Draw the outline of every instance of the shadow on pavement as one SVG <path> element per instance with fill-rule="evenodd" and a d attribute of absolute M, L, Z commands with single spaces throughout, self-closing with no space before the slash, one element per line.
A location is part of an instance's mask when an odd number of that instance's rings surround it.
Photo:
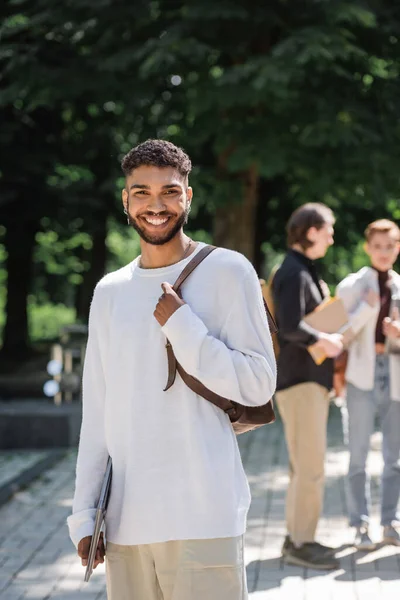
<path fill-rule="evenodd" d="M 341 564 L 341 568 L 335 571 L 319 570 L 314 570 L 296 566 L 286 565 L 281 557 L 250 562 L 247 566 L 247 575 L 250 592 L 270 590 L 281 586 L 282 581 L 288 578 L 299 577 L 303 579 L 320 578 L 326 576 L 339 582 L 359 581 L 377 578 L 384 581 L 392 581 L 399 580 L 400 554 L 400 548 L 389 556 L 380 556 L 379 551 L 383 549 L 394 550 L 392 546 L 388 546 L 382 543 L 378 545 L 375 551 L 367 553 L 354 550 L 341 558 L 340 553 L 353 549 L 351 545 L 346 544 L 337 548 L 337 554 Z"/>

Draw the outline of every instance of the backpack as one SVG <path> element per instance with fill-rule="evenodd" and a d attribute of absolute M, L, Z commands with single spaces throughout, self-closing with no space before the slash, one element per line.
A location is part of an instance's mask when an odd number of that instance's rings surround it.
<path fill-rule="evenodd" d="M 270 399 L 262 406 L 251 407 L 245 406 L 222 397 L 208 389 L 197 379 L 187 373 L 178 362 L 174 354 L 171 343 L 167 340 L 166 345 L 168 364 L 168 380 L 164 391 L 170 389 L 175 381 L 177 371 L 185 384 L 194 392 L 221 409 L 228 414 L 234 430 L 237 435 L 258 428 L 265 424 L 271 423 L 275 421 L 275 416 L 272 399 Z M 173 286 L 174 291 L 179 295 L 181 286 L 187 278 L 193 271 L 216 247 L 207 245 L 198 252 L 183 270 L 175 282 Z M 277 329 L 273 318 L 264 300 L 265 309 L 271 334 L 276 333 Z"/>
<path fill-rule="evenodd" d="M 275 323 L 276 321 L 276 312 L 274 299 L 272 289 L 274 278 L 280 266 L 281 265 L 275 265 L 272 270 L 267 281 L 260 279 L 260 283 L 265 304 L 268 308 Z M 274 352 L 276 359 L 278 358 L 280 352 L 280 348 L 278 339 L 276 335 L 272 336 L 272 340 Z"/>

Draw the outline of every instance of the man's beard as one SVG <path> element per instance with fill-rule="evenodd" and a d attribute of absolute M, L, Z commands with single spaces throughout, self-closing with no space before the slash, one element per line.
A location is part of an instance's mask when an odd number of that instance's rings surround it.
<path fill-rule="evenodd" d="M 141 226 L 136 219 L 132 218 L 129 214 L 129 225 L 133 227 L 137 232 L 142 240 L 153 245 L 163 245 L 172 240 L 187 222 L 190 209 L 189 206 L 179 217 L 171 229 L 163 234 L 148 234 Z M 168 215 L 158 214 L 157 217 L 170 216 Z M 141 215 L 142 218 L 147 215 Z M 150 215 L 154 217 L 156 215 Z"/>

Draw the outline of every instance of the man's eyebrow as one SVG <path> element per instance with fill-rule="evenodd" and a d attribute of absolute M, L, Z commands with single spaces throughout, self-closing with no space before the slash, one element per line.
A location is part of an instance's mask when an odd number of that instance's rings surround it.
<path fill-rule="evenodd" d="M 150 189 L 150 186 L 142 184 L 132 184 L 129 189 L 131 190 L 134 189 Z"/>
<path fill-rule="evenodd" d="M 129 190 L 136 189 L 144 189 L 149 190 L 150 188 L 150 186 L 149 185 L 141 184 L 132 184 L 129 189 Z M 162 189 L 169 189 L 178 187 L 182 187 L 181 186 L 177 181 L 177 183 L 171 184 L 167 184 L 163 186 L 162 185 Z"/>

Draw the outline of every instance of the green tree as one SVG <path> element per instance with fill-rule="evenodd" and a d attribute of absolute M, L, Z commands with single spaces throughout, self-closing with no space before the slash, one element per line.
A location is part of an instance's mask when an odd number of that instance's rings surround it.
<path fill-rule="evenodd" d="M 4 243 L 7 256 L 8 287 L 3 355 L 20 359 L 28 350 L 27 294 L 59 300 L 61 294 L 76 306 L 79 318 L 86 319 L 93 287 L 104 271 L 108 253 L 106 242 L 108 223 L 121 222 L 118 158 L 134 144 L 148 137 L 168 138 L 188 149 L 195 166 L 192 178 L 196 194 L 191 229 L 213 230 L 214 242 L 244 252 L 261 272 L 265 248 L 272 254 L 284 246 L 284 225 L 290 212 L 304 200 L 322 200 L 330 204 L 340 216 L 337 227 L 339 244 L 358 242 L 360 225 L 381 213 L 399 218 L 398 184 L 400 7 L 386 0 L 364 3 L 351 1 L 300 0 L 293 11 L 287 0 L 274 0 L 268 4 L 229 0 L 140 1 L 102 0 L 95 6 L 86 0 L 50 5 L 47 0 L 8 2 L 1 5 L 0 106 L 4 116 L 0 142 L 6 150 L 0 173 L 0 221 L 5 227 Z M 48 233 L 55 232 L 54 252 L 43 253 Z"/>
<path fill-rule="evenodd" d="M 266 4 L 226 1 L 218 2 L 185 2 L 177 12 L 175 23 L 167 32 L 156 49 L 160 60 L 172 60 L 170 71 L 180 74 L 181 111 L 171 135 L 193 150 L 194 154 L 213 163 L 216 183 L 211 191 L 210 203 L 215 207 L 214 230 L 216 243 L 242 251 L 253 261 L 260 243 L 262 226 L 266 237 L 282 243 L 284 217 L 299 203 L 305 200 L 324 200 L 339 210 L 348 205 L 357 218 L 372 206 L 386 204 L 398 190 L 399 92 L 399 9 L 390 2 L 376 2 L 367 10 L 362 3 L 305 0 L 296 4 L 296 10 L 289 10 L 288 2 L 278 0 Z"/>
<path fill-rule="evenodd" d="M 74 1 L 61 5 L 49 5 L 47 1 L 40 0 L 33 5 L 28 2 L 9 2 L 2 6 L 0 35 L 2 39 L 0 93 L 0 102 L 5 124 L 0 133 L 0 143 L 6 149 L 0 179 L 0 219 L 6 230 L 4 242 L 7 255 L 7 301 L 2 353 L 8 360 L 21 359 L 29 353 L 27 309 L 27 297 L 32 288 L 32 259 L 37 234 L 43 227 L 43 216 L 68 233 L 70 221 L 81 218 L 83 231 L 89 232 L 92 240 L 88 274 L 83 278 L 76 302 L 79 316 L 87 316 L 93 286 L 104 272 L 106 257 L 106 225 L 108 217 L 115 211 L 114 193 L 121 128 L 125 133 L 137 117 L 128 113 L 128 119 L 122 118 L 123 99 L 129 100 L 129 110 L 136 109 L 146 100 L 144 89 L 138 97 L 127 86 L 127 73 L 135 77 L 135 71 L 130 70 L 140 58 L 134 51 L 121 53 L 121 33 L 128 44 L 132 38 L 131 6 L 124 2 L 101 2 L 94 17 L 92 3 Z M 137 48 L 146 38 L 146 29 L 154 20 L 150 6 L 143 1 L 135 7 L 136 38 Z"/>

